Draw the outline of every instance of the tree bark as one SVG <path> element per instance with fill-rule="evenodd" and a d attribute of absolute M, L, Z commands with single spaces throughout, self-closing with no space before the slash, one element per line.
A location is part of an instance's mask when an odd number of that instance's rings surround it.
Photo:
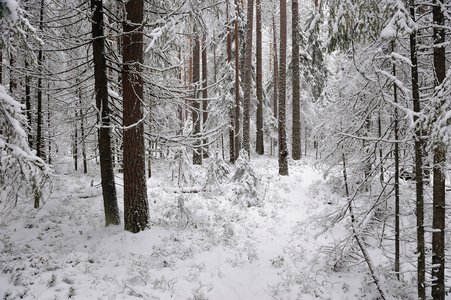
<path fill-rule="evenodd" d="M 230 121 L 229 138 L 229 144 L 230 162 L 233 164 L 235 161 L 235 136 L 234 123 L 235 119 L 234 118 L 234 114 L 235 112 L 233 107 L 231 106 L 229 114 Z M 229 64 L 232 64 L 232 41 L 231 28 L 231 24 L 229 20 L 229 0 L 227 0 L 226 5 L 227 27 L 227 59 Z"/>
<path fill-rule="evenodd" d="M 234 142 L 235 149 L 235 153 L 234 160 L 238 159 L 240 150 L 241 150 L 240 135 L 240 84 L 239 75 L 240 71 L 239 66 L 239 43 L 238 20 L 239 17 L 238 12 L 238 0 L 235 0 L 235 5 L 236 9 L 235 14 L 235 127 L 234 125 L 235 133 L 235 144 Z"/>
<path fill-rule="evenodd" d="M 98 123 L 100 127 L 98 131 L 98 143 L 103 201 L 105 217 L 105 225 L 107 226 L 111 224 L 116 225 L 120 223 L 120 220 L 114 176 L 111 142 L 110 113 L 108 94 L 108 85 L 105 50 L 103 0 L 91 0 L 91 10 L 93 11 L 92 22 L 93 51 L 96 107 L 98 111 Z M 80 117 L 82 121 L 82 133 L 84 128 L 82 111 L 80 108 Z M 84 171 L 87 171 L 86 161 L 84 156 Z M 79 100 L 81 105 L 81 94 Z"/>
<path fill-rule="evenodd" d="M 203 87 L 202 94 L 203 99 L 202 104 L 202 129 L 205 133 L 206 126 L 206 122 L 208 117 L 208 91 L 207 89 L 208 85 L 207 50 L 206 35 L 204 32 L 202 39 L 202 89 Z M 208 145 L 207 147 L 208 140 L 204 138 L 203 142 L 202 151 L 203 157 L 208 157 Z"/>
<path fill-rule="evenodd" d="M 38 78 L 37 87 L 37 123 L 36 144 L 37 156 L 43 158 L 43 140 L 42 127 L 43 123 L 42 112 L 42 92 L 43 88 L 42 79 L 42 74 L 39 74 Z M 44 3 L 44 0 L 41 0 L 40 7 L 40 15 L 39 28 L 42 33 L 43 27 Z M 37 63 L 39 71 L 42 71 L 43 53 L 42 46 L 40 46 L 38 53 L 38 58 Z"/>
<path fill-rule="evenodd" d="M 292 0 L 292 103 L 293 107 L 292 112 L 292 158 L 295 160 L 300 160 L 302 155 L 301 144 L 301 133 L 300 110 L 300 81 L 299 58 L 299 19 L 299 9 L 298 0 Z"/>
<path fill-rule="evenodd" d="M 126 15 L 126 19 L 123 25 L 124 36 L 123 37 L 123 71 L 122 75 L 123 93 L 123 123 L 124 127 L 123 144 L 124 186 L 124 224 L 125 230 L 136 233 L 145 229 L 149 223 L 149 210 L 147 196 L 145 165 L 144 130 L 143 113 L 142 105 L 143 99 L 143 80 L 141 76 L 143 59 L 143 31 L 142 24 L 143 20 L 144 4 L 143 0 L 131 0 L 125 3 Z"/>
<path fill-rule="evenodd" d="M 257 130 L 256 135 L 256 153 L 263 155 L 264 153 L 264 146 L 263 123 L 263 80 L 262 57 L 262 11 L 261 0 L 256 0 L 256 48 L 257 70 L 257 80 L 256 84 L 257 86 L 256 90 L 257 94 L 257 107 L 256 126 Z"/>
<path fill-rule="evenodd" d="M 424 236 L 424 197 L 423 174 L 423 142 L 421 139 L 421 129 L 417 128 L 415 131 L 415 157 L 416 191 L 417 242 L 417 283 L 418 299 L 422 300 L 426 299 L 425 272 L 425 259 Z M 417 43 L 417 34 L 415 30 L 410 35 L 411 68 L 412 86 L 412 93 L 414 112 L 419 113 L 420 111 L 420 106 L 418 76 L 418 67 L 416 43 Z M 415 0 L 409 0 L 409 8 L 411 17 L 415 22 Z M 418 121 L 418 116 L 414 115 L 414 121 Z"/>
<path fill-rule="evenodd" d="M 431 295 L 434 300 L 445 300 L 445 223 L 446 219 L 445 210 L 445 181 L 446 159 L 446 148 L 443 141 L 434 141 L 434 150 L 433 185 L 433 216 L 432 253 L 432 272 L 433 282 Z M 445 33 L 444 24 L 445 20 L 442 9 L 444 4 L 442 0 L 434 0 L 433 13 L 433 22 L 435 26 L 433 27 L 434 45 L 434 66 L 436 82 L 436 86 L 441 85 L 446 76 L 445 37 Z M 443 100 L 439 103 L 438 112 L 445 100 Z"/>
<path fill-rule="evenodd" d="M 285 110 L 286 94 L 286 59 L 287 37 L 287 23 L 286 0 L 280 0 L 280 53 L 279 57 L 280 61 L 279 68 L 279 86 L 278 109 L 278 129 L 279 151 L 279 157 L 278 161 L 279 165 L 279 174 L 284 176 L 288 176 L 288 153 L 286 137 Z"/>
<path fill-rule="evenodd" d="M 399 143 L 398 144 L 399 136 L 399 119 L 398 108 L 399 107 L 395 106 L 394 111 L 394 137 L 395 141 L 394 148 L 395 172 L 394 181 L 395 205 L 395 263 L 394 270 L 399 281 L 400 277 L 400 215 L 400 208 L 399 185 Z M 395 104 L 399 103 L 398 102 L 397 91 L 397 87 L 396 83 L 393 83 L 393 99 Z M 396 77 L 396 65 L 397 64 L 393 63 L 392 68 L 392 72 L 394 77 Z M 392 45 L 392 51 L 395 52 L 394 46 L 395 42 L 393 40 Z"/>
<path fill-rule="evenodd" d="M 246 38 L 245 65 L 245 77 L 244 82 L 247 87 L 244 91 L 243 112 L 243 148 L 247 153 L 250 158 L 250 110 L 251 102 L 252 70 L 252 50 L 253 22 L 253 18 L 254 0 L 248 0 L 247 15 Z"/>
<path fill-rule="evenodd" d="M 275 13 L 276 9 L 274 5 L 273 20 L 273 38 L 274 52 L 273 50 L 274 55 L 273 62 L 274 66 L 273 75 L 273 110 L 274 118 L 278 120 L 278 99 L 279 77 L 279 70 L 277 42 L 277 37 L 276 22 Z M 274 148 L 278 147 L 274 144 Z M 276 143 L 276 140 L 274 140 L 274 143 Z"/>
<path fill-rule="evenodd" d="M 194 32 L 193 43 L 194 41 L 193 50 L 193 82 L 194 86 L 192 106 L 192 117 L 194 128 L 193 132 L 195 137 L 193 152 L 193 165 L 202 165 L 202 156 L 201 141 L 198 136 L 201 131 L 201 117 L 200 110 L 201 106 L 197 98 L 199 98 L 200 76 L 200 57 L 201 53 L 200 44 L 198 33 L 195 27 Z"/>

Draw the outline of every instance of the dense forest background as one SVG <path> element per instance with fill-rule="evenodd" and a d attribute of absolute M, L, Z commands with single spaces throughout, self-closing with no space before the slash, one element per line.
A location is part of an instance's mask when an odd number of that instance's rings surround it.
<path fill-rule="evenodd" d="M 207 197 L 219 199 L 232 190 L 234 196 L 224 199 L 244 209 L 265 207 L 266 191 L 275 197 L 284 184 L 265 189 L 259 174 L 265 168 L 261 160 L 278 162 L 270 181 L 285 180 L 312 166 L 322 174 L 325 185 L 342 198 L 341 205 L 317 218 L 323 233 L 340 224 L 346 233 L 336 244 L 318 249 L 333 261 L 333 271 L 346 273 L 355 265 L 365 265 L 366 283 L 374 292 L 369 299 L 446 299 L 450 286 L 446 264 L 449 260 L 448 214 L 451 118 L 451 89 L 449 73 L 449 33 L 451 4 L 446 0 L 312 0 L 298 1 L 224 0 L 122 1 L 100 0 L 0 0 L 0 214 L 3 227 L 22 209 L 38 212 L 53 200 L 61 175 L 84 176 L 100 188 L 102 221 L 105 226 L 119 225 L 131 234 L 152 230 L 152 226 L 163 226 L 151 217 L 158 187 L 150 183 L 155 178 L 166 178 L 165 189 L 180 195 L 163 219 L 192 220 L 184 197 Z M 300 295 L 271 293 L 271 298 L 294 299 Z M 10 235 L 6 229 L 2 241 L 5 254 Z M 306 293 L 321 296 L 320 287 Z M 10 291 L 3 298 L 20 296 Z M 5 275 L 7 262 L 2 261 Z"/>

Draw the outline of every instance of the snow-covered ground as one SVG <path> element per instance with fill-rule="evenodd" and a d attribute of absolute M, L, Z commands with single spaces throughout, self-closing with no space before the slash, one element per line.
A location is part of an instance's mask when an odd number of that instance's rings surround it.
<path fill-rule="evenodd" d="M 345 200 L 333 192 L 317 170 L 306 162 L 290 164 L 290 177 L 280 177 L 277 173 L 277 159 L 265 157 L 252 159 L 252 167 L 258 180 L 256 206 L 250 206 L 237 200 L 236 187 L 226 183 L 210 187 L 199 193 L 179 193 L 176 182 L 164 161 L 154 161 L 152 178 L 147 181 L 151 216 L 151 229 L 134 235 L 123 230 L 123 225 L 104 227 L 102 198 L 98 174 L 72 174 L 59 167 L 54 182 L 53 192 L 42 208 L 36 211 L 31 204 L 18 204 L 17 209 L 1 214 L 0 227 L 0 296 L 4 299 L 221 299 L 377 299 L 377 293 L 369 281 L 365 265 L 361 263 L 353 268 L 339 269 L 327 250 L 350 231 L 343 226 L 338 225 L 327 228 L 327 215 L 343 206 Z M 119 206 L 122 212 L 122 179 L 118 176 Z M 192 171 L 201 184 L 205 168 Z"/>

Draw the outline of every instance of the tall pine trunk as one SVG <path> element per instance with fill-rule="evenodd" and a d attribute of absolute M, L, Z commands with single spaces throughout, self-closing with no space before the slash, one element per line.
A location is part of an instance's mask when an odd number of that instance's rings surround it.
<path fill-rule="evenodd" d="M 134 233 L 144 230 L 148 226 L 149 220 L 149 209 L 147 197 L 145 162 L 144 128 L 142 103 L 143 101 L 143 81 L 141 73 L 143 61 L 143 30 L 142 26 L 144 9 L 144 0 L 131 0 L 125 3 L 126 15 L 126 19 L 123 25 L 124 36 L 123 37 L 123 71 L 122 75 L 123 93 L 123 124 L 125 128 L 123 136 L 124 192 L 124 229 Z"/>
<path fill-rule="evenodd" d="M 292 0 L 292 107 L 292 158 L 295 160 L 300 160 L 302 155 L 301 144 L 301 133 L 300 110 L 300 81 L 299 58 L 299 13 L 299 9 L 298 0 Z"/>
<path fill-rule="evenodd" d="M 239 65 L 239 39 L 238 22 L 239 16 L 238 11 L 239 9 L 237 0 L 235 0 L 235 5 L 236 9 L 235 14 L 235 127 L 234 125 L 235 133 L 235 144 L 234 142 L 235 150 L 235 155 L 234 160 L 238 159 L 240 150 L 241 150 L 240 134 L 240 83 L 239 76 L 240 72 Z"/>
<path fill-rule="evenodd" d="M 108 85 L 105 51 L 103 0 L 91 0 L 91 10 L 93 11 L 92 20 L 93 53 L 94 63 L 95 95 L 96 101 L 96 105 L 98 112 L 98 123 L 100 127 L 98 131 L 98 144 L 100 164 L 101 179 L 102 191 L 105 215 L 105 226 L 112 224 L 119 224 L 120 220 L 114 176 L 111 143 L 110 114 L 108 94 Z M 80 108 L 80 117 L 82 121 L 82 135 L 84 128 L 82 111 Z M 83 157 L 84 161 L 84 169 L 86 172 L 86 166 L 85 157 Z"/>
<path fill-rule="evenodd" d="M 193 130 L 195 140 L 194 144 L 193 153 L 193 164 L 198 165 L 202 165 L 202 150 L 200 147 L 201 141 L 198 136 L 201 131 L 201 117 L 200 110 L 201 106 L 198 100 L 200 93 L 199 94 L 200 82 L 200 57 L 201 53 L 199 37 L 196 28 L 194 29 L 193 46 L 193 82 L 194 86 L 192 106 L 192 116 L 194 131 Z"/>
<path fill-rule="evenodd" d="M 443 141 L 434 141 L 434 151 L 433 184 L 433 216 L 432 253 L 432 274 L 433 278 L 432 293 L 433 300 L 445 300 L 445 222 L 446 218 L 445 211 L 445 181 L 446 159 L 446 148 Z M 434 65 L 436 84 L 438 86 L 442 84 L 446 76 L 445 37 L 445 31 L 444 26 L 445 20 L 442 8 L 444 8 L 443 0 L 434 0 L 433 13 L 433 20 L 434 26 L 433 30 L 434 42 Z M 445 100 L 443 100 L 437 105 L 441 106 Z M 439 106 L 437 111 L 441 111 Z"/>
<path fill-rule="evenodd" d="M 256 132 L 256 153 L 263 155 L 264 153 L 264 146 L 263 123 L 263 81 L 262 58 L 262 11 L 261 0 L 256 0 L 256 51 L 257 67 L 256 74 L 257 80 L 256 84 L 257 100 Z"/>
<path fill-rule="evenodd" d="M 229 135 L 229 144 L 230 162 L 233 164 L 235 161 L 235 142 L 234 117 L 235 111 L 232 105 L 231 106 L 229 113 L 230 124 Z M 232 41 L 231 28 L 231 24 L 229 20 L 229 0 L 227 0 L 226 5 L 227 27 L 227 60 L 229 64 L 232 64 Z"/>
<path fill-rule="evenodd" d="M 426 299 L 425 272 L 424 222 L 424 197 L 423 174 L 423 142 L 421 138 L 421 128 L 416 128 L 415 133 L 415 163 L 416 185 L 416 201 L 417 235 L 417 283 L 418 299 L 422 300 Z M 417 32 L 413 30 L 410 36 L 411 67 L 412 87 L 412 93 L 414 112 L 419 113 L 420 111 L 420 106 L 418 76 L 417 43 Z M 410 0 L 409 7 L 411 17 L 415 22 L 415 0 Z M 418 121 L 418 115 L 414 115 L 414 120 Z"/>
<path fill-rule="evenodd" d="M 37 123 L 36 144 L 37 156 L 43 158 L 43 134 L 42 129 L 43 125 L 42 110 L 42 94 L 43 88 L 42 79 L 43 73 L 42 75 L 43 52 L 42 46 L 40 46 L 38 53 L 38 58 L 37 63 L 39 72 L 41 72 L 38 77 L 37 88 Z M 44 0 L 41 0 L 40 7 L 39 28 L 42 33 L 43 27 L 44 3 Z"/>
<path fill-rule="evenodd" d="M 274 52 L 273 50 L 274 55 L 273 64 L 274 64 L 273 73 L 273 111 L 274 117 L 277 121 L 278 117 L 278 109 L 279 75 L 279 65 L 278 58 L 277 37 L 276 22 L 275 13 L 276 9 L 274 4 L 273 19 L 273 38 Z M 272 141 L 271 149 L 277 147 L 277 144 L 275 139 L 274 141 Z"/>
<path fill-rule="evenodd" d="M 278 109 L 278 137 L 279 151 L 278 155 L 279 171 L 279 175 L 288 175 L 288 153 L 286 137 L 286 74 L 286 63 L 287 41 L 287 15 L 286 0 L 280 0 L 280 34 L 279 77 L 279 86 Z"/>
<path fill-rule="evenodd" d="M 251 107 L 252 66 L 252 50 L 253 22 L 253 18 L 254 0 L 248 0 L 247 15 L 246 37 L 245 64 L 244 68 L 245 70 L 245 77 L 244 82 L 246 87 L 247 87 L 244 91 L 243 114 L 243 148 L 247 153 L 250 158 L 250 111 Z"/>
<path fill-rule="evenodd" d="M 206 122 L 208 117 L 208 88 L 207 90 L 208 84 L 208 75 L 207 54 L 207 50 L 206 35 L 204 32 L 202 39 L 202 86 L 203 90 L 202 91 L 202 99 L 203 97 L 202 106 L 202 129 L 205 133 L 206 126 Z M 203 143 L 202 149 L 203 157 L 208 157 L 208 145 L 207 147 L 208 140 L 204 138 Z"/>
<path fill-rule="evenodd" d="M 399 179 L 400 175 L 399 170 L 399 142 L 398 144 L 399 136 L 399 117 L 398 108 L 399 107 L 395 106 L 394 111 L 394 137 L 395 141 L 394 148 L 394 155 L 395 169 L 394 182 L 395 204 L 395 263 L 394 270 L 396 274 L 398 281 L 400 278 L 400 214 L 400 208 L 399 185 Z M 393 84 L 393 101 L 396 105 L 398 102 L 398 95 L 397 86 L 395 82 Z M 396 79 L 396 65 L 397 64 L 393 63 L 392 68 L 392 74 Z M 392 51 L 395 51 L 394 47 L 395 43 L 393 40 L 392 45 Z M 382 160 L 381 165 L 382 167 Z M 381 136 L 381 134 L 378 135 Z"/>

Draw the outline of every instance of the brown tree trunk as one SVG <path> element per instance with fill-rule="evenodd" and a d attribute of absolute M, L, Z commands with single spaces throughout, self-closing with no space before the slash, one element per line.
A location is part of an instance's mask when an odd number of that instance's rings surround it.
<path fill-rule="evenodd" d="M 233 164 L 235 161 L 235 139 L 234 120 L 235 122 L 234 115 L 235 111 L 233 107 L 230 108 L 229 117 L 230 121 L 229 138 L 229 144 L 230 162 Z M 232 64 L 232 41 L 231 28 L 231 24 L 229 21 L 229 0 L 227 0 L 226 5 L 227 27 L 227 59 L 229 64 Z"/>
<path fill-rule="evenodd" d="M 253 0 L 248 0 L 247 15 L 246 38 L 245 63 L 245 77 L 244 82 L 247 87 L 244 91 L 243 112 L 243 148 L 247 153 L 250 158 L 250 110 L 252 78 L 252 47 L 253 25 Z"/>
<path fill-rule="evenodd" d="M 3 67 L 2 69 L 3 63 L 3 50 L 0 45 L 0 85 L 3 84 L 2 77 L 3 79 Z"/>
<path fill-rule="evenodd" d="M 273 80 L 274 84 L 273 91 L 273 108 L 274 118 L 278 120 L 278 103 L 279 81 L 279 66 L 278 59 L 277 38 L 276 22 L 275 13 L 276 9 L 274 5 L 273 20 L 273 41 L 274 49 L 273 54 L 274 52 L 273 65 L 274 63 Z M 274 142 L 275 145 L 272 145 L 272 147 L 277 148 L 277 143 L 275 139 Z"/>
<path fill-rule="evenodd" d="M 105 225 L 107 226 L 111 224 L 116 225 L 120 223 L 119 209 L 118 208 L 114 174 L 111 144 L 110 116 L 111 112 L 109 107 L 108 90 L 108 84 L 105 53 L 104 22 L 103 11 L 103 0 L 91 0 L 91 10 L 93 11 L 92 20 L 93 53 L 94 63 L 95 95 L 96 101 L 96 105 L 98 112 L 98 123 L 100 127 L 98 131 L 98 144 L 100 164 L 101 180 L 105 219 Z M 84 117 L 80 108 L 80 117 L 83 123 Z M 86 161 L 84 157 L 84 170 L 87 171 Z M 79 100 L 81 106 L 81 94 Z M 82 133 L 84 126 L 82 122 Z"/>
<path fill-rule="evenodd" d="M 43 124 L 42 111 L 42 92 L 43 88 L 42 79 L 42 74 L 39 74 L 38 78 L 37 87 L 37 125 L 36 140 L 36 144 L 37 156 L 43 158 L 43 137 L 42 128 Z M 40 15 L 39 28 L 42 33 L 43 27 L 44 3 L 44 0 L 41 0 L 40 7 Z M 43 54 L 42 46 L 40 46 L 38 53 L 38 59 L 37 61 L 38 69 L 41 73 L 42 70 Z"/>
<path fill-rule="evenodd" d="M 292 114 L 292 158 L 295 160 L 300 160 L 302 155 L 301 146 L 301 133 L 300 110 L 300 86 L 299 53 L 299 16 L 299 9 L 298 0 L 292 0 L 292 107 L 293 105 Z"/>
<path fill-rule="evenodd" d="M 238 20 L 238 1 L 236 0 L 235 1 L 236 10 L 235 15 L 235 127 L 234 125 L 235 133 L 235 155 L 234 160 L 238 159 L 240 150 L 241 150 L 240 135 L 240 88 L 239 75 L 240 71 L 239 66 L 239 43 Z"/>
<path fill-rule="evenodd" d="M 193 130 L 195 140 L 193 150 L 193 164 L 198 165 L 202 165 L 202 150 L 200 147 L 201 141 L 198 136 L 201 131 L 201 123 L 200 104 L 197 98 L 199 98 L 200 76 L 200 57 L 201 53 L 199 37 L 195 27 L 194 32 L 193 43 L 194 41 L 193 50 L 193 82 L 194 86 L 192 106 L 193 107 L 192 114 L 192 118 L 194 126 L 194 132 Z"/>
<path fill-rule="evenodd" d="M 288 176 L 288 153 L 286 137 L 286 122 L 285 117 L 286 109 L 285 105 L 286 99 L 286 65 L 287 31 L 287 23 L 286 0 L 280 0 L 280 53 L 279 57 L 280 61 L 279 68 L 279 86 L 278 109 L 278 129 L 279 151 L 278 155 L 279 169 L 279 174 L 284 176 Z"/>
<path fill-rule="evenodd" d="M 141 65 L 143 62 L 143 30 L 142 26 L 144 9 L 143 0 L 131 0 L 125 3 L 126 15 L 126 19 L 123 25 L 124 36 L 123 37 L 123 71 L 122 75 L 123 93 L 123 124 L 125 128 L 123 136 L 124 192 L 124 229 L 134 233 L 144 230 L 148 226 L 149 220 L 149 209 L 147 195 L 145 164 L 144 127 L 142 106 L 143 96 L 143 83 Z"/>
<path fill-rule="evenodd" d="M 421 139 L 421 129 L 416 129 L 415 134 L 415 163 L 416 185 L 416 206 L 417 228 L 417 281 L 418 299 L 422 300 L 426 299 L 425 264 L 424 230 L 424 197 L 423 174 L 423 142 Z M 417 42 L 417 34 L 415 30 L 410 35 L 411 68 L 412 86 L 412 92 L 414 112 L 420 113 L 420 106 L 418 76 L 418 65 L 416 44 Z M 410 0 L 409 3 L 410 14 L 412 19 L 415 20 L 415 0 Z M 418 121 L 418 116 L 414 115 L 414 120 Z"/>
<path fill-rule="evenodd" d="M 398 144 L 399 136 L 399 119 L 398 108 L 399 107 L 395 106 L 394 111 L 394 137 L 395 141 L 394 148 L 395 172 L 394 181 L 395 205 L 395 263 L 394 270 L 396 274 L 398 281 L 400 278 L 400 215 L 400 208 L 399 185 L 399 175 L 400 177 L 399 168 L 399 142 Z M 393 83 L 393 99 L 395 104 L 399 103 L 398 102 L 397 91 L 397 87 L 396 83 Z M 392 73 L 395 78 L 396 76 L 396 65 L 397 64 L 393 63 L 392 68 Z M 395 51 L 394 47 L 395 43 L 393 40 L 392 45 L 392 51 Z M 381 134 L 378 135 L 381 137 Z M 382 167 L 382 160 L 381 165 Z"/>
<path fill-rule="evenodd" d="M 208 92 L 207 88 L 208 84 L 208 79 L 207 56 L 207 50 L 206 35 L 204 32 L 202 39 L 202 86 L 203 90 L 202 97 L 203 98 L 202 105 L 202 129 L 205 133 L 206 126 L 206 122 L 208 117 Z M 207 147 L 208 140 L 204 139 L 202 143 L 202 151 L 203 157 L 208 157 L 208 145 Z"/>
<path fill-rule="evenodd" d="M 432 239 L 432 277 L 436 279 L 433 282 L 431 295 L 434 300 L 444 300 L 446 292 L 445 287 L 445 223 L 446 219 L 445 210 L 445 181 L 446 159 L 446 148 L 443 141 L 437 141 L 434 147 L 433 185 L 433 222 L 432 226 L 433 230 Z M 438 86 L 442 84 L 446 76 L 445 37 L 445 31 L 444 26 L 445 20 L 442 8 L 444 5 L 443 0 L 434 0 L 433 13 L 433 22 L 435 25 L 433 28 L 434 44 L 438 46 L 434 46 L 434 65 L 436 84 Z M 442 100 L 438 105 L 442 106 L 446 100 Z M 441 111 L 440 106 L 437 111 Z"/>
<path fill-rule="evenodd" d="M 256 84 L 257 86 L 256 90 L 257 94 L 257 105 L 256 128 L 256 153 L 263 155 L 264 153 L 264 146 L 263 123 L 263 81 L 262 58 L 262 15 L 262 11 L 261 0 L 256 0 L 256 48 L 257 70 L 257 80 Z"/>

